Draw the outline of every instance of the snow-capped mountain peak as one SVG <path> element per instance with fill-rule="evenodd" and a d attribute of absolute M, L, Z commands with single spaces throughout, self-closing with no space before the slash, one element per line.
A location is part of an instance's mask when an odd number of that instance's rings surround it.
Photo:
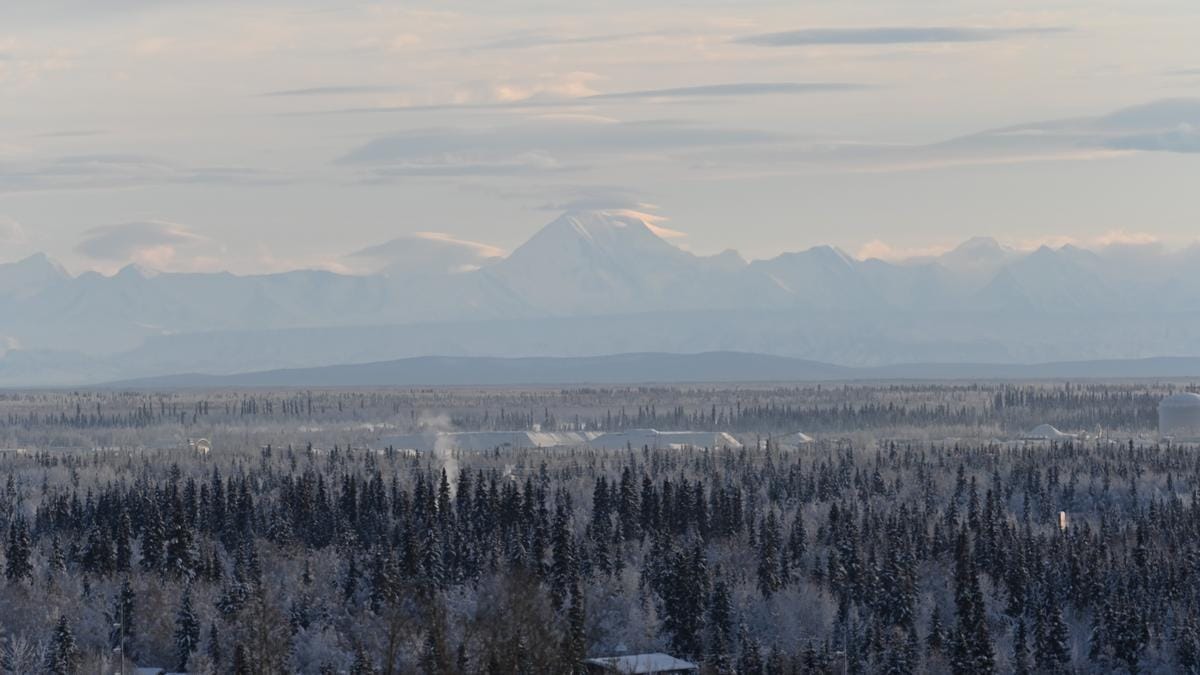
<path fill-rule="evenodd" d="M 36 292 L 44 287 L 65 282 L 71 277 L 61 265 L 42 253 L 37 253 L 18 261 L 0 265 L 0 296 L 25 295 Z"/>
<path fill-rule="evenodd" d="M 628 211 L 569 211 L 545 226 L 524 244 L 516 249 L 510 257 L 520 260 L 528 257 L 557 256 L 573 251 L 589 251 L 593 254 L 622 255 L 637 253 L 674 256 L 686 253 L 669 243 L 660 235 L 662 231 L 646 215 Z"/>
<path fill-rule="evenodd" d="M 874 316 L 895 316 L 900 333 L 918 335 L 939 311 L 956 317 L 937 339 L 969 340 L 957 326 L 973 326 L 1002 310 L 1007 321 L 1040 320 L 1050 316 L 1091 317 L 1133 312 L 1175 316 L 1200 310 L 1200 285 L 1194 279 L 1200 247 L 1172 253 L 1163 247 L 1109 247 L 1098 252 L 1078 246 L 1043 247 L 1033 251 L 1015 250 L 987 237 L 975 237 L 946 253 L 917 262 L 861 261 L 832 246 L 819 246 L 749 263 L 733 250 L 700 257 L 674 244 L 678 236 L 651 216 L 627 211 L 572 211 L 559 215 L 506 257 L 495 247 L 438 233 L 414 233 L 345 257 L 346 266 L 358 274 L 306 271 L 259 275 L 151 273 L 132 265 L 109 277 L 90 271 L 73 278 L 43 254 L 0 267 L 0 334 L 26 349 L 109 355 L 154 344 L 165 336 L 224 330 L 261 336 L 264 332 L 502 320 L 508 338 L 534 349 L 554 336 L 523 327 L 522 321 L 581 321 L 573 340 L 586 342 L 622 317 L 628 326 L 645 326 L 644 346 L 659 347 L 673 332 L 662 326 L 685 314 L 751 310 L 782 320 L 811 312 L 836 326 Z M 874 346 L 855 346 L 839 338 L 821 347 L 819 321 L 812 335 L 792 333 L 781 343 L 744 336 L 734 329 L 712 346 L 775 349 L 777 344 L 805 345 L 877 360 L 892 358 Z M 596 338 L 586 350 L 599 353 L 627 350 L 635 339 L 624 330 L 621 337 Z M 323 353 L 322 362 L 354 360 L 354 353 Z M 424 349 L 455 349 L 440 338 Z M 1183 330 L 1163 333 L 1185 339 L 1194 334 Z"/>

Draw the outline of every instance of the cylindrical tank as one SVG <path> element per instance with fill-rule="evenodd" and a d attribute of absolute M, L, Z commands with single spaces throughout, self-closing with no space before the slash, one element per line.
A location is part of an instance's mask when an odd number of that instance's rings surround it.
<path fill-rule="evenodd" d="M 1163 399 L 1158 406 L 1159 418 L 1159 430 L 1160 436 L 1178 439 L 1200 439 L 1200 394 L 1192 393 L 1177 393 Z"/>

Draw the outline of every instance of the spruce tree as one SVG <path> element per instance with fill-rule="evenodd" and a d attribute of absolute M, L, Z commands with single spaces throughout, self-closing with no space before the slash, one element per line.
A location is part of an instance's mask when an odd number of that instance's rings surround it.
<path fill-rule="evenodd" d="M 137 656 L 130 651 L 130 645 L 135 634 L 136 616 L 136 597 L 128 577 L 126 577 L 113 600 L 113 605 L 107 612 L 106 617 L 112 626 L 110 643 L 113 649 L 121 649 L 127 657 L 132 658 Z"/>
<path fill-rule="evenodd" d="M 177 663 L 177 671 L 186 672 L 188 660 L 191 654 L 200 644 L 200 625 L 192 606 L 191 590 L 189 586 L 184 592 L 175 619 L 174 644 L 174 653 Z"/>
<path fill-rule="evenodd" d="M 739 675 L 762 675 L 764 665 L 761 652 L 762 648 L 758 640 L 751 635 L 744 625 L 742 625 L 739 636 L 739 655 L 737 671 Z"/>
<path fill-rule="evenodd" d="M 78 672 L 80 661 L 80 653 L 72 630 L 66 616 L 61 616 L 51 637 L 49 647 L 46 654 L 45 671 L 51 675 L 73 675 Z"/>
<path fill-rule="evenodd" d="M 151 504 L 142 536 L 140 548 L 141 553 L 140 568 L 146 572 L 157 571 L 161 569 L 163 552 L 163 542 L 165 538 L 165 532 L 160 513 L 156 504 Z"/>
<path fill-rule="evenodd" d="M 117 524 L 115 540 L 115 571 L 122 573 L 126 573 L 130 571 L 133 552 L 132 547 L 133 532 L 131 519 L 127 510 L 122 508 Z"/>
<path fill-rule="evenodd" d="M 210 623 L 210 627 L 207 640 L 206 653 L 214 668 L 219 670 L 223 657 L 220 635 L 215 621 Z"/>
<path fill-rule="evenodd" d="M 733 650 L 734 627 L 732 602 L 726 581 L 719 566 L 714 573 L 713 589 L 707 612 L 709 638 L 708 645 L 710 664 L 720 672 L 729 669 L 729 655 Z"/>
<path fill-rule="evenodd" d="M 188 522 L 184 508 L 176 496 L 174 501 L 165 549 L 165 569 L 172 577 L 189 582 L 194 578 L 197 562 L 192 527 Z"/>
<path fill-rule="evenodd" d="M 973 558 L 970 552 L 967 532 L 964 527 L 959 533 L 956 545 L 955 595 L 956 603 L 956 626 L 953 638 L 951 657 L 951 666 L 954 673 L 971 674 L 993 673 L 995 669 L 993 648 L 986 620 L 986 608 Z"/>
<path fill-rule="evenodd" d="M 32 553 L 32 546 L 27 524 L 24 516 L 19 515 L 13 519 L 9 528 L 7 544 L 5 550 L 5 577 L 10 584 L 15 584 L 27 579 L 32 580 L 33 576 Z"/>
<path fill-rule="evenodd" d="M 793 567 L 801 568 L 806 550 L 807 546 L 807 534 L 804 523 L 802 512 L 798 509 L 793 520 L 787 543 L 787 555 Z"/>
<path fill-rule="evenodd" d="M 926 639 L 926 649 L 929 654 L 940 654 L 944 647 L 946 636 L 939 609 L 935 605 L 930 619 L 928 631 Z"/>
<path fill-rule="evenodd" d="M 564 668 L 571 672 L 575 672 L 581 670 L 581 661 L 587 656 L 587 645 L 585 631 L 586 616 L 584 602 L 584 598 L 578 577 L 572 578 L 570 593 L 570 605 L 567 612 L 567 633 L 564 646 Z"/>
<path fill-rule="evenodd" d="M 1175 631 L 1174 640 L 1177 659 L 1184 672 L 1193 675 L 1200 673 L 1200 633 L 1191 610 L 1185 619 L 1180 622 Z"/>
<path fill-rule="evenodd" d="M 697 541 L 690 550 L 675 551 L 670 557 L 667 568 L 660 583 L 663 615 L 663 628 L 668 633 L 672 650 L 689 658 L 704 654 L 704 641 L 703 628 L 710 583 L 707 568 L 707 560 L 701 543 Z"/>
<path fill-rule="evenodd" d="M 573 538 L 570 528 L 571 509 L 569 496 L 563 490 L 556 499 L 555 512 L 551 541 L 550 599 L 555 610 L 560 610 L 566 602 L 571 578 L 575 574 L 577 562 Z"/>
<path fill-rule="evenodd" d="M 882 662 L 879 672 L 885 675 L 910 675 L 915 672 L 915 665 L 911 659 L 911 653 L 906 642 L 905 633 L 894 629 L 887 629 L 888 639 L 884 647 Z"/>
<path fill-rule="evenodd" d="M 1026 623 L 1023 618 L 1018 620 L 1014 633 L 1013 642 L 1011 664 L 1013 675 L 1029 675 L 1030 669 L 1028 643 Z"/>
<path fill-rule="evenodd" d="M 66 558 L 57 536 L 52 539 L 50 556 L 48 562 L 48 568 L 51 573 L 58 574 L 66 571 Z"/>
<path fill-rule="evenodd" d="M 768 599 L 783 587 L 781 550 L 782 536 L 778 518 L 774 511 L 770 511 L 764 519 L 762 524 L 759 545 L 757 575 L 758 588 L 763 597 Z"/>
<path fill-rule="evenodd" d="M 1034 653 L 1035 665 L 1040 672 L 1055 673 L 1065 672 L 1069 661 L 1068 630 L 1061 609 L 1052 592 L 1047 592 L 1046 597 L 1035 617 Z"/>
<path fill-rule="evenodd" d="M 115 555 L 108 534 L 101 531 L 99 524 L 95 522 L 89 530 L 81 562 L 81 566 L 84 572 L 93 575 L 103 577 L 111 573 L 115 567 L 116 563 Z"/>

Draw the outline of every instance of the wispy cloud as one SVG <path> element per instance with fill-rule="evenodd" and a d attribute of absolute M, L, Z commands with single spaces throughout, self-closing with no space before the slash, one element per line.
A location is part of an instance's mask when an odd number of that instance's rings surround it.
<path fill-rule="evenodd" d="M 892 27 L 844 28 L 816 28 L 764 33 L 744 36 L 733 39 L 736 43 L 760 46 L 775 47 L 822 45 L 884 45 L 938 43 L 962 43 L 985 42 L 1034 35 L 1044 35 L 1064 32 L 1069 30 L 1063 27 L 1032 27 L 998 28 L 936 26 L 920 26 Z"/>
<path fill-rule="evenodd" d="M 479 49 L 492 50 L 510 50 L 575 45 L 585 45 L 614 42 L 662 35 L 662 32 L 646 31 L 629 32 L 576 36 L 555 35 L 546 33 L 528 33 L 516 35 L 500 39 L 480 45 Z"/>
<path fill-rule="evenodd" d="M 296 97 L 352 95 L 397 92 L 408 88 L 397 85 L 331 85 L 325 86 L 282 90 L 266 92 L 258 95 L 265 97 Z"/>
<path fill-rule="evenodd" d="M 556 73 L 544 73 L 532 78 L 501 78 L 465 83 L 448 92 L 442 92 L 446 102 L 425 103 L 417 102 L 401 105 L 346 108 L 332 110 L 282 113 L 284 117 L 345 114 L 437 112 L 448 111 L 518 111 L 539 108 L 567 107 L 579 105 L 588 97 L 599 93 L 591 87 L 591 83 L 601 78 L 596 73 L 575 70 Z"/>
<path fill-rule="evenodd" d="M 586 100 L 648 99 L 727 97 L 753 96 L 787 94 L 801 94 L 869 89 L 871 85 L 836 82 L 816 82 L 808 83 L 786 82 L 765 83 L 761 82 L 747 82 L 745 83 L 730 83 L 607 93 L 590 96 Z"/>
<path fill-rule="evenodd" d="M 29 159 L 18 162 L 0 162 L 0 193 L 66 190 L 119 189 L 151 185 L 180 184 L 270 185 L 288 182 L 291 178 L 277 172 L 244 167 L 199 166 L 195 167 L 182 166 L 170 161 L 147 155 L 116 153 L 90 154 L 65 156 L 41 160 Z"/>
<path fill-rule="evenodd" d="M 1146 246 L 1159 245 L 1163 242 L 1157 235 L 1145 232 L 1122 230 L 1111 230 L 1095 238 L 1094 244 L 1101 247 L 1118 246 Z"/>
<path fill-rule="evenodd" d="M 281 117 L 306 117 L 340 115 L 417 113 L 463 111 L 519 111 L 540 108 L 561 108 L 566 106 L 579 105 L 581 101 L 574 99 L 534 99 L 506 102 L 446 103 L 401 105 L 395 106 L 369 106 L 310 111 L 282 112 Z"/>
<path fill-rule="evenodd" d="M 162 270 L 174 261 L 181 248 L 201 243 L 206 239 L 180 224 L 163 221 L 141 221 L 94 227 L 84 232 L 84 238 L 74 249 L 79 253 L 95 260 L 121 263 L 134 262 Z"/>
<path fill-rule="evenodd" d="M 941 255 L 953 249 L 950 245 L 936 245 L 905 247 L 898 247 L 879 239 L 874 239 L 864 244 L 856 250 L 855 257 L 859 260 L 867 260 L 874 259 L 897 262 L 930 257 Z"/>
<path fill-rule="evenodd" d="M 344 263 L 347 268 L 363 273 L 386 271 L 390 274 L 458 273 L 470 271 L 503 257 L 507 252 L 501 248 L 481 242 L 462 239 L 444 232 L 417 232 L 356 251 L 346 256 Z"/>
<path fill-rule="evenodd" d="M 461 239 L 447 233 L 439 232 L 416 232 L 409 236 L 396 239 L 386 243 L 372 246 L 351 253 L 349 257 L 380 258 L 390 258 L 403 252 L 406 244 L 414 239 L 424 241 L 434 242 L 468 251 L 471 255 L 481 258 L 491 258 L 503 256 L 506 252 L 501 248 L 485 243 Z"/>
<path fill-rule="evenodd" d="M 526 152 L 515 156 L 486 159 L 457 155 L 425 158 L 415 161 L 402 161 L 371 169 L 369 180 L 374 182 L 403 177 L 460 177 L 515 176 L 564 172 L 576 170 L 582 167 L 565 164 L 542 152 Z"/>
<path fill-rule="evenodd" d="M 444 158 L 494 159 L 527 156 L 534 152 L 552 158 L 606 155 L 633 152 L 647 152 L 767 143 L 784 139 L 781 134 L 757 130 L 713 127 L 668 120 L 633 122 L 587 122 L 579 120 L 544 119 L 520 125 L 483 129 L 435 129 L 407 132 L 374 140 L 351 151 L 340 159 L 339 164 L 364 165 L 426 161 Z"/>
<path fill-rule="evenodd" d="M 928 171 L 960 167 L 1013 165 L 1052 162 L 1100 161 L 1145 152 L 1200 153 L 1200 99 L 1168 99 L 1122 109 L 1106 115 L 1038 122 L 984 131 L 935 143 L 906 145 L 876 145 L 847 142 L 811 145 L 774 145 L 736 148 L 723 152 L 713 161 L 757 169 L 777 167 L 787 170 L 803 169 L 828 173 L 882 173 Z"/>
<path fill-rule="evenodd" d="M 9 244 L 15 244 L 24 242 L 27 238 L 27 234 L 25 228 L 15 219 L 4 215 L 0 215 L 0 243 Z"/>

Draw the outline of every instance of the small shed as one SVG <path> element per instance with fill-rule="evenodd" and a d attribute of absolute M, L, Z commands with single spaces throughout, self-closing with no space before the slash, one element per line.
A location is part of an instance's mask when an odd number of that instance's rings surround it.
<path fill-rule="evenodd" d="M 593 675 L 693 675 L 699 671 L 699 667 L 695 664 L 661 653 L 641 654 L 588 659 L 583 662 L 588 672 Z"/>

